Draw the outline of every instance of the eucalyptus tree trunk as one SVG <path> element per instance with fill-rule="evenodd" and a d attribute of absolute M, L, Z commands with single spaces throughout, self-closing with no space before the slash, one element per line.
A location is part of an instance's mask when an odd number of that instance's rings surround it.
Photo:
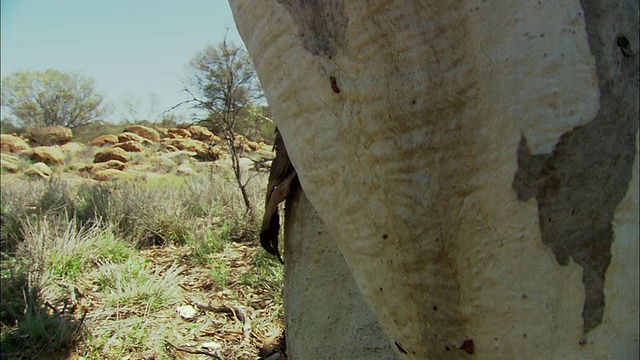
<path fill-rule="evenodd" d="M 638 358 L 638 114 L 638 2 L 626 0 L 613 3 L 601 0 L 517 1 L 333 1 L 255 1 L 230 1 L 236 22 L 254 63 L 304 193 L 331 235 L 346 264 L 365 306 L 371 310 L 395 355 L 401 359 L 528 358 Z M 319 266 L 328 271 L 326 248 L 306 246 L 315 236 L 298 230 L 285 235 L 288 249 L 300 249 L 286 255 L 288 297 L 306 300 L 305 325 L 318 336 L 288 339 L 291 353 L 309 354 L 323 333 L 336 330 L 345 336 L 334 338 L 345 346 L 363 336 L 347 325 L 327 328 L 325 318 L 332 312 L 305 294 L 331 292 L 339 299 L 357 300 L 345 277 L 337 276 L 332 283 L 316 278 L 301 288 L 294 284 L 304 281 L 305 267 Z M 314 226 L 301 198 L 293 198 L 287 228 Z M 302 319 L 292 317 L 292 300 L 286 300 L 285 315 L 289 326 Z"/>

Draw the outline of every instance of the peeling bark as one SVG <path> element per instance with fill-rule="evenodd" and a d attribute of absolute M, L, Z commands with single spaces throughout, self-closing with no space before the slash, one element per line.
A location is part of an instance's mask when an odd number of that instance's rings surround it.
<path fill-rule="evenodd" d="M 263 248 L 269 253 L 277 257 L 280 262 L 284 263 L 278 248 L 278 237 L 280 229 L 280 222 L 279 218 L 278 205 L 284 201 L 292 190 L 297 186 L 297 174 L 290 161 L 283 141 L 278 130 L 274 144 L 276 156 L 272 164 L 267 187 L 267 192 L 265 204 L 265 213 L 262 226 L 260 233 L 260 241 Z"/>

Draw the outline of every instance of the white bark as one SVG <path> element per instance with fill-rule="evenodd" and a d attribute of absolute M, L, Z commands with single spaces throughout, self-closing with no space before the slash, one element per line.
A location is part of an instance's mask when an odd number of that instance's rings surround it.
<path fill-rule="evenodd" d="M 286 334 L 288 354 L 289 359 L 337 359 L 346 358 L 354 360 L 385 359 L 395 359 L 395 355 L 386 336 L 379 327 L 373 314 L 365 302 L 357 288 L 343 257 L 326 227 L 306 198 L 302 190 L 298 189 L 288 205 L 285 227 L 285 302 Z"/>
<path fill-rule="evenodd" d="M 345 1 L 334 11 L 342 12 L 348 21 L 332 50 L 318 56 L 305 45 L 300 15 L 275 1 L 231 2 L 238 26 L 253 60 L 303 188 L 337 243 L 363 295 L 401 358 L 416 359 L 472 358 L 460 348 L 468 339 L 473 341 L 477 358 L 625 358 L 638 353 L 638 301 L 637 146 L 633 176 L 625 196 L 614 214 L 611 259 L 606 275 L 604 317 L 592 331 L 585 332 L 583 310 L 586 299 L 582 267 L 571 254 L 567 263 L 544 241 L 537 197 L 523 201 L 512 185 L 521 166 L 519 156 L 522 137 L 531 156 L 550 154 L 558 148 L 562 136 L 594 121 L 603 108 L 594 58 L 581 5 L 575 0 L 550 2 L 523 1 L 461 1 L 453 4 L 436 1 Z"/>

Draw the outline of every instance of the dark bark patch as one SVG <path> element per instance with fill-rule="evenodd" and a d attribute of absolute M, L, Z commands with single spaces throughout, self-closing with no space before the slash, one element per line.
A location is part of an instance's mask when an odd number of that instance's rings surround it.
<path fill-rule="evenodd" d="M 475 348 L 475 347 L 474 343 L 472 339 L 465 339 L 459 348 L 469 354 L 474 354 Z"/>
<path fill-rule="evenodd" d="M 618 60 L 620 55 L 612 51 L 611 40 L 607 35 L 612 29 L 606 29 L 604 24 L 615 24 L 621 28 L 628 27 L 628 33 L 638 34 L 638 23 L 634 16 L 637 12 L 637 3 L 630 5 L 636 9 L 630 12 L 623 7 L 611 8 L 602 0 L 583 0 L 589 45 L 596 60 L 596 69 L 600 90 L 600 108 L 594 119 L 586 125 L 578 127 L 564 134 L 551 154 L 532 155 L 523 136 L 520 142 L 517 155 L 519 166 L 514 178 L 513 187 L 522 202 L 535 197 L 538 204 L 540 229 L 543 243 L 552 249 L 559 265 L 567 265 L 571 259 L 583 268 L 583 281 L 586 296 L 582 312 L 584 333 L 588 332 L 602 322 L 605 304 L 604 288 L 605 274 L 611 260 L 611 246 L 613 239 L 612 221 L 616 208 L 625 195 L 631 179 L 633 162 L 636 152 L 636 136 L 638 129 L 638 61 L 622 62 Z M 608 21 L 604 16 L 613 16 L 617 21 Z"/>
<path fill-rule="evenodd" d="M 397 346 L 398 351 L 404 354 L 407 354 L 407 352 L 397 341 L 395 343 L 394 341 L 396 348 Z"/>
<path fill-rule="evenodd" d="M 340 90 L 337 84 L 336 78 L 334 77 L 330 77 L 330 81 L 332 90 L 334 93 L 339 94 L 340 92 Z"/>
<path fill-rule="evenodd" d="M 633 55 L 633 51 L 631 50 L 631 46 L 629 41 L 625 36 L 621 35 L 617 37 L 616 41 L 616 45 L 619 47 L 623 57 L 630 57 Z"/>
<path fill-rule="evenodd" d="M 338 49 L 343 46 L 345 40 L 345 36 L 348 20 L 344 12 L 344 6 L 343 1 L 339 0 L 330 1 L 314 0 L 276 0 L 288 10 L 297 26 L 303 47 L 311 53 L 318 56 L 326 56 L 332 59 L 336 54 Z"/>

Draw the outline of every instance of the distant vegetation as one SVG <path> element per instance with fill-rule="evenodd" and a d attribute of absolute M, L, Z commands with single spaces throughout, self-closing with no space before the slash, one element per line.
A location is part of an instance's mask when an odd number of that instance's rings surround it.
<path fill-rule="evenodd" d="M 65 73 L 52 69 L 40 72 L 20 71 L 2 79 L 1 94 L 1 104 L 11 110 L 11 116 L 6 119 L 20 127 L 25 128 L 61 125 L 72 129 L 104 117 L 110 112 L 109 108 L 103 105 L 103 96 L 94 89 L 94 80 L 81 75 L 73 73 Z"/>
<path fill-rule="evenodd" d="M 263 208 L 268 166 L 273 155 L 270 146 L 275 128 L 246 52 L 225 42 L 197 54 L 192 64 L 197 74 L 192 99 L 176 106 L 193 106 L 206 114 L 192 124 L 184 124 L 167 112 L 154 121 L 128 117 L 116 124 L 102 120 L 112 110 L 105 106 L 91 79 L 54 70 L 17 73 L 2 79 L 2 105 L 11 111 L 3 115 L 0 129 L 3 135 L 0 201 L 0 296 L 0 342 L 2 359 L 196 359 L 204 355 L 214 358 L 255 358 L 260 347 L 275 349 L 282 332 L 282 266 L 258 247 L 259 215 L 252 210 Z M 96 156 L 110 149 L 124 155 L 126 159 L 99 161 Z M 52 137 L 50 144 L 34 138 L 38 132 Z M 51 125 L 61 125 L 74 129 L 59 129 L 61 136 L 53 135 Z M 133 128 L 142 129 L 157 139 L 131 133 Z"/>

